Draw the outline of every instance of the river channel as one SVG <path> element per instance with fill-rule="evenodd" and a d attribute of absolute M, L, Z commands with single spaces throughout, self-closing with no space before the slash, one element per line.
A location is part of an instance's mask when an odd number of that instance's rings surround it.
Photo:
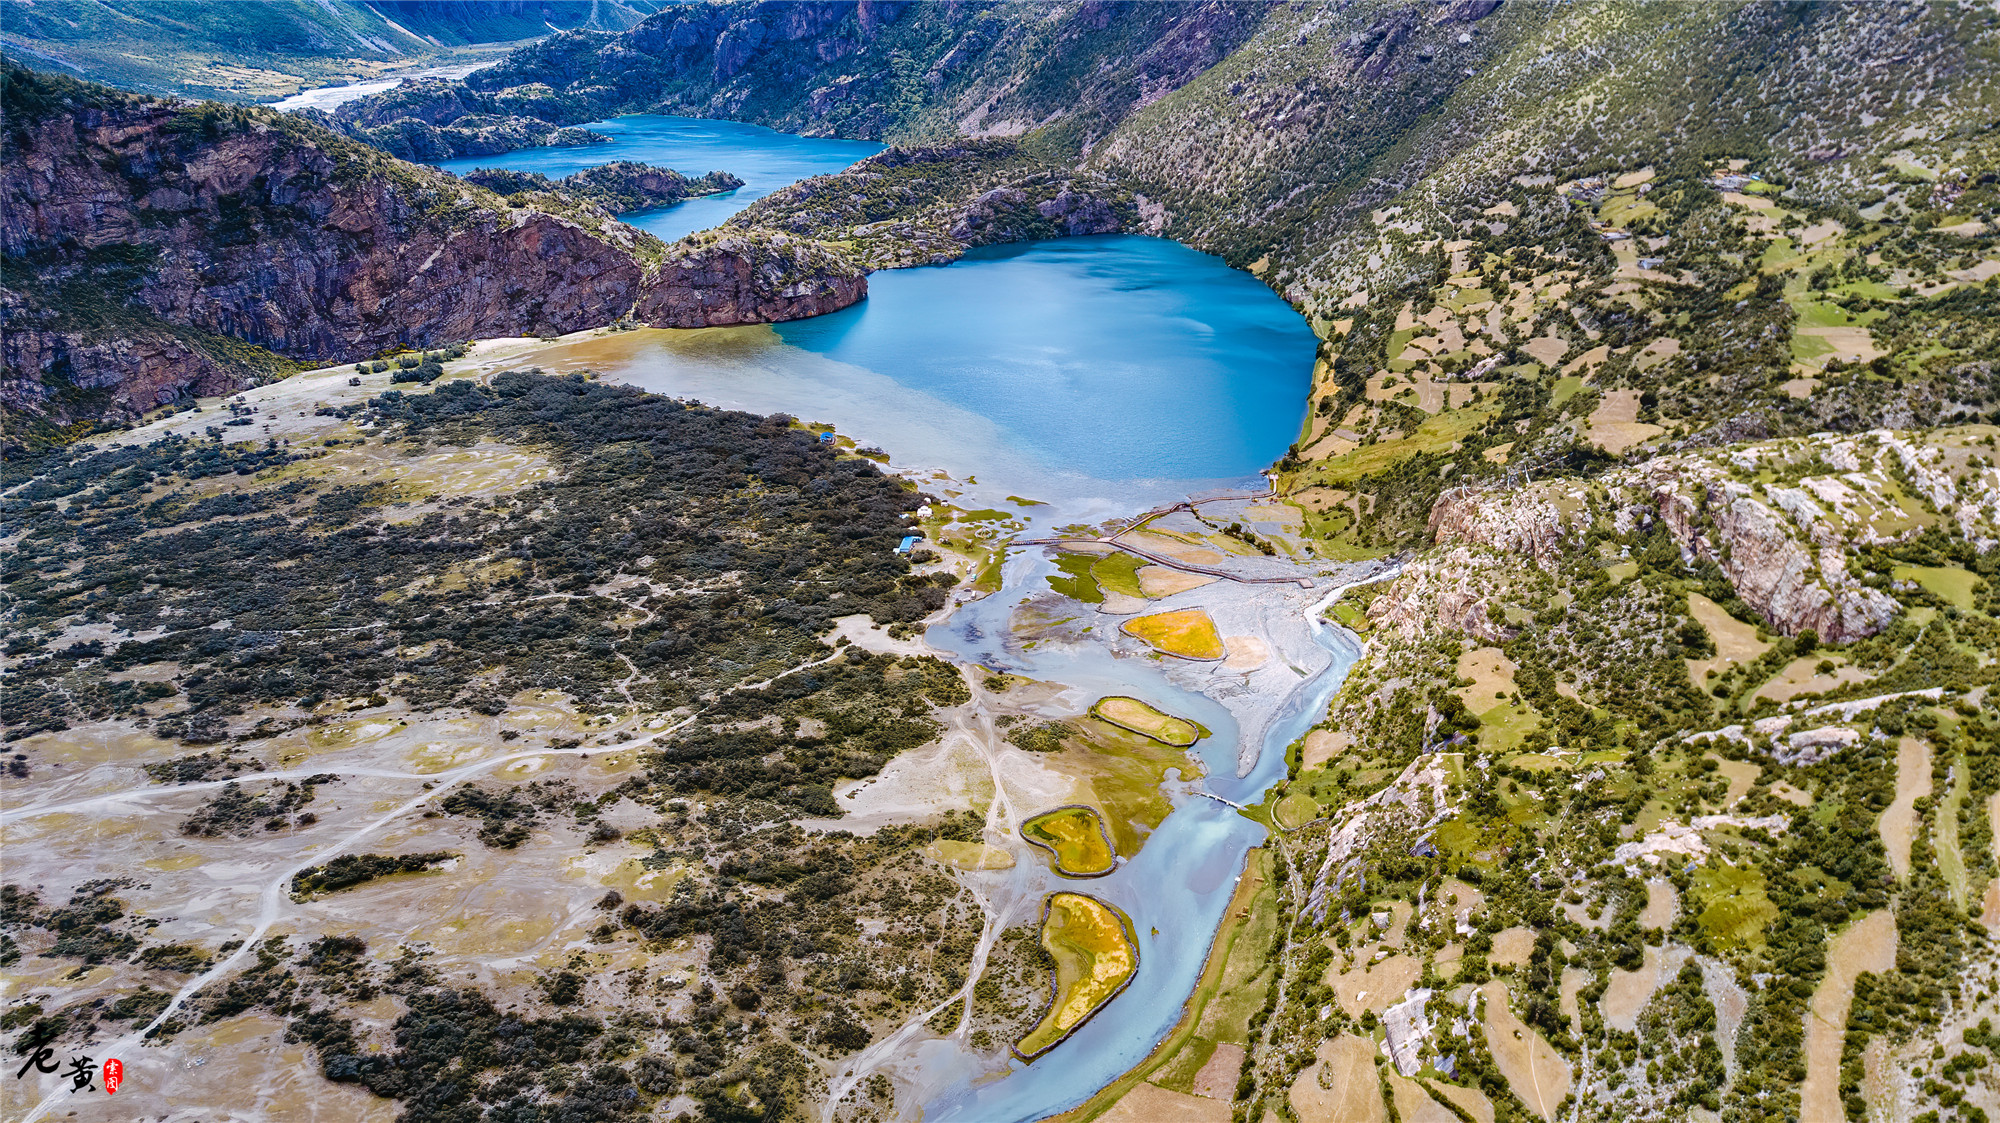
<path fill-rule="evenodd" d="M 1044 505 L 1020 509 L 1031 531 L 1124 516 L 1203 492 L 1261 486 L 1257 473 L 1283 454 L 1302 423 L 1315 342 L 1304 321 L 1257 280 L 1171 241 L 1110 235 L 976 250 L 951 266 L 874 273 L 868 300 L 841 313 L 782 325 L 679 331 L 642 330 L 546 348 L 532 359 L 549 370 L 587 368 L 658 392 L 833 424 L 844 434 L 890 451 L 896 468 L 924 481 L 944 472 L 961 506 L 1029 497 Z M 1134 858 L 1085 888 L 1128 912 L 1141 942 L 1135 982 L 1068 1040 L 1033 1063 L 996 1066 L 952 1037 L 918 1033 L 879 1066 L 922 1106 L 925 1121 L 1027 1122 L 1073 1107 L 1141 1061 L 1181 1017 L 1249 852 L 1266 830 L 1222 803 L 1184 793 Z M 1256 763 L 1239 777 L 1240 716 L 1255 709 L 1155 660 L 1119 655 L 1099 641 L 1026 645 L 1011 640 L 1017 607 L 1047 593 L 1052 564 L 1040 548 L 1011 555 L 1000 592 L 966 604 L 927 632 L 927 643 L 958 661 L 1070 686 L 1084 696 L 1134 694 L 1206 725 L 1214 734 L 1197 747 L 1207 775 L 1193 784 L 1237 803 L 1255 803 L 1285 772 L 1285 748 L 1320 716 L 1358 651 L 1349 634 L 1317 620 L 1314 605 L 1339 584 L 1332 567 L 1299 569 L 1313 586 L 1217 586 L 1283 622 L 1295 640 L 1284 688 L 1258 702 Z M 629 217 L 665 238 L 718 223 L 753 198 L 803 176 L 836 170 L 878 146 L 796 137 L 732 123 L 631 116 L 588 126 L 615 139 L 587 149 L 537 149 L 446 166 L 506 166 L 558 176 L 612 160 L 635 159 L 692 172 L 727 169 L 747 180 L 740 191 Z M 1036 861 L 981 875 L 989 908 L 1008 909 L 1015 924 L 1044 892 L 1069 887 Z"/>

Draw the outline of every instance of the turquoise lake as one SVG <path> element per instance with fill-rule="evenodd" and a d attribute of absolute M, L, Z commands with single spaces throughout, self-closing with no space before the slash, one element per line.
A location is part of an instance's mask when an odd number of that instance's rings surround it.
<path fill-rule="evenodd" d="M 612 143 L 578 148 L 540 148 L 444 162 L 439 167 L 460 174 L 482 167 L 537 172 L 557 179 L 605 163 L 628 160 L 666 167 L 694 177 L 715 170 L 729 171 L 745 182 L 743 187 L 730 192 L 688 200 L 673 206 L 629 213 L 622 219 L 667 241 L 719 224 L 768 193 L 810 176 L 837 172 L 884 147 L 872 142 L 793 136 L 762 127 L 734 122 L 658 115 L 636 115 L 592 123 L 584 127 L 612 138 Z"/>
<path fill-rule="evenodd" d="M 867 300 L 840 313 L 767 327 L 631 333 L 633 337 L 554 349 L 536 360 L 553 370 L 586 365 L 651 390 L 754 411 L 791 413 L 891 451 L 898 462 L 940 468 L 960 479 L 976 475 L 985 489 L 1060 503 L 1079 516 L 1114 502 L 1127 508 L 1209 487 L 1242 484 L 1283 455 L 1300 431 L 1316 341 L 1302 318 L 1257 279 L 1173 241 L 1128 235 L 1107 235 L 974 249 L 955 265 L 875 272 Z M 585 148 L 533 149 L 443 165 L 452 171 L 501 166 L 561 177 L 590 166 L 630 159 L 693 173 L 726 169 L 747 181 L 738 191 L 624 217 L 666 239 L 723 222 L 752 200 L 806 176 L 836 171 L 880 149 L 872 143 L 791 136 L 751 125 L 665 116 L 633 116 L 591 124 L 614 142 Z"/>

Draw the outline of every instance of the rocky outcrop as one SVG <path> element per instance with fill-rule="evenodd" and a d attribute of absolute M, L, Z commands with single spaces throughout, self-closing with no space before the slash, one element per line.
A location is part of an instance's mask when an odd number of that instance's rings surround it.
<path fill-rule="evenodd" d="M 1409 640 L 1433 634 L 1440 628 L 1465 633 L 1494 644 L 1511 639 L 1518 630 L 1492 618 L 1488 608 L 1495 589 L 1506 586 L 1496 575 L 1506 570 L 1507 560 L 1493 553 L 1460 543 L 1418 564 L 1409 565 L 1366 610 L 1372 627 Z"/>
<path fill-rule="evenodd" d="M 1889 624 L 1901 606 L 1879 590 L 1863 587 L 1846 571 L 1846 538 L 1822 521 L 1801 526 L 1761 499 L 1748 483 L 1722 477 L 1711 465 L 1669 457 L 1641 466 L 1638 484 L 1646 515 L 1658 515 L 1687 559 L 1716 564 L 1743 600 L 1775 628 L 1791 636 L 1806 630 L 1841 644 L 1877 633 Z"/>
<path fill-rule="evenodd" d="M 1201 0 L 1187 3 L 913 4 L 898 0 L 737 0 L 669 6 L 621 35 L 574 32 L 551 35 L 458 82 L 427 79 L 342 108 L 358 134 L 388 144 L 432 141 L 456 147 L 466 142 L 450 134 L 476 118 L 531 118 L 552 126 L 572 126 L 628 112 L 675 112 L 758 122 L 785 131 L 875 139 L 896 133 L 929 133 L 970 110 L 962 131 L 1006 134 L 1062 117 L 1081 122 L 1074 139 L 1085 143 L 1108 132 L 1128 115 L 1194 79 L 1244 41 L 1267 13 L 1282 7 L 1267 0 Z M 536 130 L 487 128 L 483 141 L 518 135 L 535 144 Z"/>
<path fill-rule="evenodd" d="M 1872 584 L 1856 576 L 1848 560 L 1854 550 L 1912 539 L 1929 523 L 1941 524 L 1981 549 L 1991 549 L 2000 519 L 2000 473 L 1960 444 L 1883 430 L 1847 437 L 1827 435 L 1661 457 L 1587 481 L 1557 478 L 1517 489 L 1465 488 L 1447 492 L 1432 508 L 1429 525 L 1434 541 L 1443 547 L 1475 545 L 1554 569 L 1591 543 L 1593 530 L 1621 534 L 1657 526 L 1664 529 L 1688 566 L 1714 565 L 1737 595 L 1774 630 L 1792 636 L 1808 630 L 1831 642 L 1844 643 L 1879 633 L 1902 608 L 1878 576 Z M 1459 627 L 1483 636 L 1475 621 Z"/>
<path fill-rule="evenodd" d="M 331 113 L 308 112 L 310 119 L 407 160 L 432 162 L 455 158 L 486 156 L 529 147 L 582 146 L 610 141 L 605 135 L 574 127 L 577 122 L 595 119 L 578 99 L 560 97 L 548 85 L 536 84 L 490 92 L 475 90 L 457 82 L 436 78 L 414 78 L 380 94 L 342 104 Z"/>
<path fill-rule="evenodd" d="M 550 213 L 513 206 L 435 170 L 407 165 L 285 115 L 213 105 L 189 106 L 116 95 L 10 68 L 9 82 L 33 83 L 47 96 L 44 113 L 13 113 L 0 152 L 5 202 L 0 227 L 6 282 L 8 404 L 32 410 L 62 387 L 103 391 L 122 412 L 149 408 L 167 391 L 212 392 L 255 378 L 255 364 L 202 341 L 246 344 L 300 360 L 333 361 L 481 336 L 568 332 L 623 316 L 638 296 L 643 270 L 633 251 L 636 232 L 620 227 L 624 242 Z"/>
<path fill-rule="evenodd" d="M 557 181 L 538 173 L 503 169 L 479 169 L 461 176 L 468 182 L 506 196 L 537 192 L 562 192 L 616 214 L 646 208 L 670 205 L 691 197 L 713 194 L 740 188 L 744 181 L 724 171 L 712 171 L 694 179 L 672 170 L 630 161 L 621 161 L 586 169 Z"/>
<path fill-rule="evenodd" d="M 726 231 L 702 241 L 676 243 L 656 276 L 649 281 L 634 310 L 634 318 L 656 327 L 692 328 L 793 320 L 840 310 L 866 298 L 866 271 L 833 249 L 813 240 L 766 232 Z"/>
<path fill-rule="evenodd" d="M 141 412 L 182 394 L 216 394 L 294 369 L 292 362 L 337 362 L 485 336 L 568 333 L 635 315 L 659 326 L 694 327 L 795 319 L 845 308 L 866 296 L 866 273 L 853 259 L 810 237 L 745 228 L 665 246 L 609 213 L 739 185 L 724 172 L 693 179 L 639 164 L 613 164 L 554 185 L 541 177 L 507 198 L 441 171 L 405 163 L 291 115 L 266 110 L 160 102 L 10 67 L 10 126 L 0 144 L 0 260 L 6 271 L 0 293 L 0 402 L 59 420 Z"/>
<path fill-rule="evenodd" d="M 54 116 L 13 132 L 6 156 L 7 214 L 0 222 L 0 251 L 13 259 L 48 260 L 57 274 L 94 253 L 114 253 L 144 273 L 135 293 L 143 306 L 162 317 L 300 356 L 342 358 L 394 347 L 508 331 L 567 331 L 612 319 L 633 300 L 641 274 L 629 253 L 549 214 L 513 209 L 435 172 L 363 156 L 336 138 L 309 129 L 281 128 L 252 112 L 188 110 L 152 102 L 115 117 Z"/>
<path fill-rule="evenodd" d="M 777 229 L 841 244 L 846 252 L 870 269 L 949 263 L 972 247 L 1035 239 L 1138 230 L 1141 224 L 1134 196 L 1111 179 L 1093 172 L 1052 167 L 1024 153 L 1011 139 L 959 140 L 946 145 L 887 149 L 841 172 L 808 179 L 767 195 L 730 221 L 731 226 Z"/>
<path fill-rule="evenodd" d="M 1504 553 L 1528 558 L 1546 567 L 1575 546 L 1577 538 L 1590 527 L 1593 512 L 1568 484 L 1551 482 L 1540 487 L 1508 491 L 1495 488 L 1458 488 L 1443 493 L 1430 511 L 1428 530 L 1434 542 L 1463 541 L 1482 545 Z"/>

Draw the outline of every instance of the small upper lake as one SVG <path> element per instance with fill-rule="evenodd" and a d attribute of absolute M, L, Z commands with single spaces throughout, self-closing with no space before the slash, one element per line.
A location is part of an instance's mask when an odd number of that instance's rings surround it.
<path fill-rule="evenodd" d="M 760 126 L 724 121 L 657 115 L 635 115 L 591 123 L 583 127 L 612 138 L 611 143 L 572 148 L 538 148 L 444 162 L 439 167 L 460 174 L 482 167 L 536 172 L 558 179 L 585 169 L 619 161 L 634 161 L 668 168 L 693 177 L 715 170 L 728 171 L 744 181 L 744 186 L 733 191 L 621 216 L 626 222 L 670 242 L 690 232 L 716 227 L 760 197 L 810 176 L 837 172 L 883 148 L 879 143 L 788 135 Z"/>

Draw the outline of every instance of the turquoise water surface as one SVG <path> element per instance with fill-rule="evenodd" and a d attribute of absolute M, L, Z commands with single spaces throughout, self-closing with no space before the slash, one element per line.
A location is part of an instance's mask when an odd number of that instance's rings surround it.
<path fill-rule="evenodd" d="M 1316 340 L 1301 317 L 1255 278 L 1175 242 L 1126 234 L 977 248 L 953 265 L 872 273 L 869 299 L 841 313 L 777 325 L 775 347 L 767 329 L 729 329 L 726 338 L 637 341 L 622 354 L 592 353 L 597 368 L 653 390 L 761 412 L 782 411 L 823 422 L 905 459 L 1048 500 L 1118 497 L 1128 503 L 1249 478 L 1283 455 L 1302 423 Z M 835 172 L 881 148 L 873 143 L 787 135 L 749 124 L 641 114 L 589 124 L 614 142 L 585 148 L 542 148 L 445 163 L 449 171 L 501 166 L 559 177 L 606 162 L 636 160 L 695 174 L 722 168 L 747 181 L 738 191 L 624 217 L 668 240 L 724 221 L 752 200 L 806 176 Z M 1139 480 L 1159 486 L 1109 488 Z"/>
<path fill-rule="evenodd" d="M 744 181 L 744 186 L 728 193 L 687 200 L 669 207 L 633 212 L 621 216 L 625 221 L 671 242 L 692 231 L 713 228 L 766 194 L 810 176 L 837 172 L 883 148 L 872 142 L 794 136 L 758 126 L 733 122 L 658 115 L 635 115 L 591 123 L 584 128 L 612 137 L 612 143 L 578 148 L 539 148 L 443 162 L 442 167 L 459 175 L 479 167 L 531 171 L 558 178 L 607 163 L 630 160 L 668 168 L 694 177 L 715 170 L 728 171 Z"/>

